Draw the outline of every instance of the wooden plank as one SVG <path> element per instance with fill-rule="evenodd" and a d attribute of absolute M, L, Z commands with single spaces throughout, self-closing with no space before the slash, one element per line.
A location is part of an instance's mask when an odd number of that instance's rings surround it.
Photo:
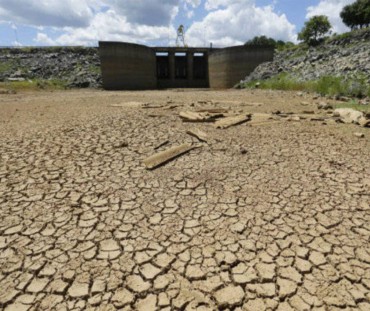
<path fill-rule="evenodd" d="M 140 107 L 144 104 L 142 102 L 138 102 L 132 101 L 131 102 L 127 102 L 116 104 L 112 104 L 108 106 L 112 107 L 122 108 L 129 107 Z"/>
<path fill-rule="evenodd" d="M 156 104 L 149 103 L 145 103 L 144 105 L 143 103 L 141 107 L 144 109 L 156 109 L 165 107 L 164 105 Z"/>
<path fill-rule="evenodd" d="M 213 122 L 218 118 L 223 117 L 223 114 L 214 114 L 202 113 L 190 111 L 183 111 L 179 113 L 180 118 L 185 122 Z"/>
<path fill-rule="evenodd" d="M 199 140 L 203 142 L 207 142 L 208 139 L 207 134 L 202 131 L 198 129 L 194 128 L 195 129 L 188 130 L 187 133 L 188 134 L 192 136 L 197 138 Z"/>
<path fill-rule="evenodd" d="M 173 147 L 162 152 L 160 152 L 144 160 L 144 164 L 145 164 L 147 169 L 151 170 L 156 168 L 178 157 L 179 156 L 188 152 L 196 147 L 190 144 L 181 144 L 183 145 Z"/>
<path fill-rule="evenodd" d="M 214 124 L 216 128 L 225 129 L 229 128 L 229 127 L 241 124 L 246 122 L 250 120 L 251 116 L 249 114 L 247 115 L 243 115 L 245 114 L 231 117 L 224 118 L 219 120 Z"/>
<path fill-rule="evenodd" d="M 199 109 L 195 111 L 197 112 L 204 113 L 217 114 L 221 114 L 228 113 L 229 111 L 228 109 L 222 108 L 202 108 L 204 109 Z"/>

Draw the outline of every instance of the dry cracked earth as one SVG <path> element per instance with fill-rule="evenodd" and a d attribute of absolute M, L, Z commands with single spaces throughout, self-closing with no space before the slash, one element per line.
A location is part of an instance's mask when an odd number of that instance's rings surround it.
<path fill-rule="evenodd" d="M 0 96 L 0 310 L 24 311 L 39 310 L 239 310 L 297 310 L 370 310 L 370 131 L 351 125 L 324 123 L 319 121 L 275 122 L 254 126 L 247 123 L 226 129 L 216 129 L 210 124 L 184 123 L 178 116 L 179 111 L 206 107 L 221 107 L 240 112 L 269 112 L 276 110 L 299 113 L 316 107 L 311 95 L 298 96 L 294 93 L 259 91 L 241 91 L 171 90 L 173 91 L 123 92 L 80 91 L 27 93 Z M 152 171 L 146 170 L 143 160 L 150 155 L 182 143 L 200 143 L 185 132 L 195 126 L 207 133 L 210 139 L 208 143 Z M 144 109 L 132 102 L 163 104 L 162 108 Z M 363 139 L 353 135 L 359 131 L 366 135 Z M 167 145 L 154 149 L 168 140 Z"/>

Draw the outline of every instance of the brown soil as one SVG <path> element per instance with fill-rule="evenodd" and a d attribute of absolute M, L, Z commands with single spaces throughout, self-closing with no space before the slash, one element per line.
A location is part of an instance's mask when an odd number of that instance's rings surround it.
<path fill-rule="evenodd" d="M 255 91 L 172 90 L 168 91 L 122 92 L 82 91 L 28 93 L 0 96 L 0 310 L 280 310 L 370 310 L 370 130 L 323 120 L 327 112 L 319 112 L 311 95 L 298 96 L 294 93 Z M 206 108 L 225 108 L 232 114 L 260 113 L 264 122 L 252 124 L 248 122 L 225 129 L 217 129 L 210 123 L 185 123 L 178 117 L 179 111 L 193 111 Z M 200 146 L 154 170 L 146 170 L 143 161 L 153 154 L 184 143 Z M 265 121 L 262 114 L 277 111 L 298 114 L 302 119 L 277 118 Z M 185 132 L 196 128 L 208 135 L 208 143 L 202 143 Z M 364 138 L 355 137 L 354 132 L 364 133 Z M 141 103 L 150 103 L 149 107 L 142 108 Z M 304 113 L 313 110 L 315 115 Z"/>

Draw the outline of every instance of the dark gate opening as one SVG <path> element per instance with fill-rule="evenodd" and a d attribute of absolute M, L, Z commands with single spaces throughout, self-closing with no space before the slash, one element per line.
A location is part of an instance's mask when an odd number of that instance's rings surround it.
<path fill-rule="evenodd" d="M 207 60 L 204 54 L 205 53 L 196 53 L 194 54 L 193 63 L 193 75 L 194 79 L 206 79 L 207 77 L 207 73 L 208 69 L 207 64 Z"/>
<path fill-rule="evenodd" d="M 158 53 L 156 54 L 157 72 L 157 78 L 160 79 L 169 79 L 170 77 L 169 54 L 167 53 Z"/>
<path fill-rule="evenodd" d="M 186 53 L 175 53 L 175 78 L 178 79 L 187 79 L 187 57 Z"/>

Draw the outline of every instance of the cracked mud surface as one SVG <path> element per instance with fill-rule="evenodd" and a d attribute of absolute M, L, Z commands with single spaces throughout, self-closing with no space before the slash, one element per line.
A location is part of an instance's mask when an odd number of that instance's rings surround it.
<path fill-rule="evenodd" d="M 183 123 L 178 116 L 179 111 L 206 107 L 227 108 L 240 112 L 271 112 L 276 109 L 299 113 L 316 107 L 312 97 L 302 98 L 290 93 L 255 91 L 179 91 L 145 92 L 76 92 L 19 94 L 0 96 L 0 310 L 259 310 L 370 310 L 370 131 L 352 125 L 326 124 L 304 120 L 300 122 L 278 122 L 254 127 L 246 123 L 222 131 L 207 124 Z M 197 139 L 185 133 L 195 127 L 208 134 L 210 142 L 153 171 L 146 170 L 142 160 L 156 152 L 181 143 L 197 143 Z M 172 109 L 142 109 L 132 101 L 179 106 Z M 358 139 L 352 134 L 361 130 L 366 138 Z M 261 102 L 262 106 L 248 106 L 243 103 Z M 301 100 L 308 100 L 308 108 L 300 105 Z M 126 107 L 110 107 L 127 102 Z M 168 140 L 168 145 L 154 149 Z"/>

